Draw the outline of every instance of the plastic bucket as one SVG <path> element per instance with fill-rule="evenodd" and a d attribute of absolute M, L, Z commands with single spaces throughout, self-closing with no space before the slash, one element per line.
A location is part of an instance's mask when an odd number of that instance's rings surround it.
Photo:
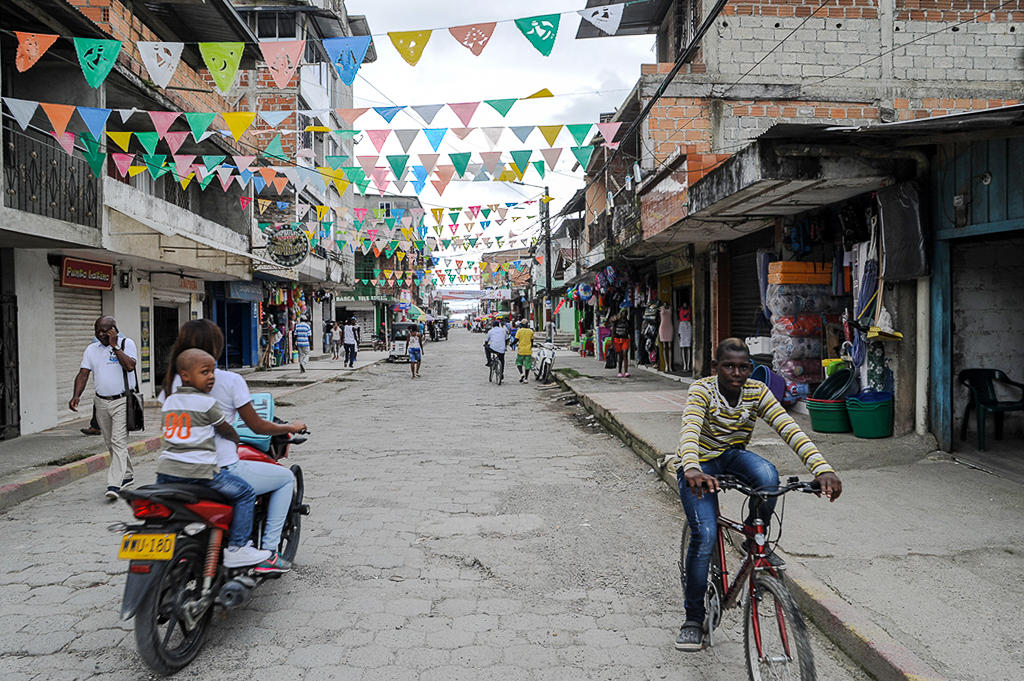
<path fill-rule="evenodd" d="M 754 369 L 751 375 L 751 379 L 761 382 L 767 385 L 770 391 L 777 400 L 782 401 L 785 394 L 786 388 L 785 380 L 779 375 L 774 372 L 768 367 L 764 365 L 758 365 Z"/>
<path fill-rule="evenodd" d="M 813 395 L 814 399 L 827 401 L 836 400 L 842 400 L 848 395 L 856 391 L 856 377 L 855 372 L 847 368 L 841 368 L 833 372 L 815 391 Z"/>
<path fill-rule="evenodd" d="M 812 430 L 816 432 L 833 433 L 851 432 L 851 422 L 847 412 L 847 406 L 844 400 L 824 400 L 808 398 L 805 403 L 810 414 Z"/>
<path fill-rule="evenodd" d="M 880 438 L 889 437 L 893 435 L 894 412 L 892 395 L 888 393 L 861 394 L 847 399 L 846 406 L 849 420 L 855 435 L 861 438 Z"/>

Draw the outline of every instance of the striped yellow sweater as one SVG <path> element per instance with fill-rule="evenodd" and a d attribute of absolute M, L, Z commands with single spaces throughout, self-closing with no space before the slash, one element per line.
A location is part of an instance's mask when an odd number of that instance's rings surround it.
<path fill-rule="evenodd" d="M 679 445 L 675 453 L 667 458 L 666 463 L 670 471 L 677 474 L 682 469 L 700 468 L 700 462 L 711 460 L 731 448 L 745 449 L 749 443 L 757 416 L 766 421 L 794 451 L 813 475 L 833 470 L 812 442 L 774 397 L 764 383 L 748 379 L 743 387 L 739 403 L 734 407 L 719 393 L 716 376 L 699 379 L 689 388 L 686 408 L 683 414 Z"/>

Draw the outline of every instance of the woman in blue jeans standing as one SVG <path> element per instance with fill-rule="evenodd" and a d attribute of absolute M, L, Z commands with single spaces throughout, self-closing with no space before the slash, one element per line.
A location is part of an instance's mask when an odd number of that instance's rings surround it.
<path fill-rule="evenodd" d="M 289 468 L 269 463 L 239 459 L 235 442 L 216 435 L 217 465 L 241 478 L 251 485 L 256 495 L 271 493 L 262 540 L 262 546 L 276 552 L 285 520 L 291 503 L 294 477 Z M 235 373 L 218 369 L 215 372 L 215 383 L 210 393 L 216 400 L 228 423 L 234 423 L 237 414 L 254 433 L 266 435 L 280 435 L 298 433 L 306 428 L 305 423 L 276 424 L 261 418 L 254 409 L 248 387 L 243 377 Z M 181 328 L 178 337 L 172 349 L 169 366 L 173 368 L 179 354 L 191 348 L 198 348 L 217 358 L 221 356 L 224 346 L 224 337 L 219 327 L 209 319 L 187 321 Z M 169 394 L 180 385 L 180 379 L 172 369 L 165 377 L 162 394 Z"/>

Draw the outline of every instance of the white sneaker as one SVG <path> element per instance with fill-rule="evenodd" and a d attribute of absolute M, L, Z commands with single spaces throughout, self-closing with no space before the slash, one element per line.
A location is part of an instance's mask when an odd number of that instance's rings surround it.
<path fill-rule="evenodd" d="M 272 554 L 269 550 L 256 549 L 250 542 L 244 546 L 238 547 L 227 547 L 224 551 L 223 563 L 225 567 L 230 568 L 241 567 L 258 564 L 269 559 Z"/>

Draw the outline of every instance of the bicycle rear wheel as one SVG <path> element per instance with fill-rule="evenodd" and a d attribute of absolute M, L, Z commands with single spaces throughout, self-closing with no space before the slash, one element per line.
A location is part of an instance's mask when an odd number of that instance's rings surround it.
<path fill-rule="evenodd" d="M 780 580 L 766 574 L 759 574 L 754 577 L 754 592 L 752 598 L 747 599 L 744 610 L 744 644 L 746 651 L 748 673 L 751 681 L 817 681 L 816 672 L 809 637 L 804 620 L 788 589 Z M 756 620 L 761 647 L 759 655 L 754 626 Z"/>

